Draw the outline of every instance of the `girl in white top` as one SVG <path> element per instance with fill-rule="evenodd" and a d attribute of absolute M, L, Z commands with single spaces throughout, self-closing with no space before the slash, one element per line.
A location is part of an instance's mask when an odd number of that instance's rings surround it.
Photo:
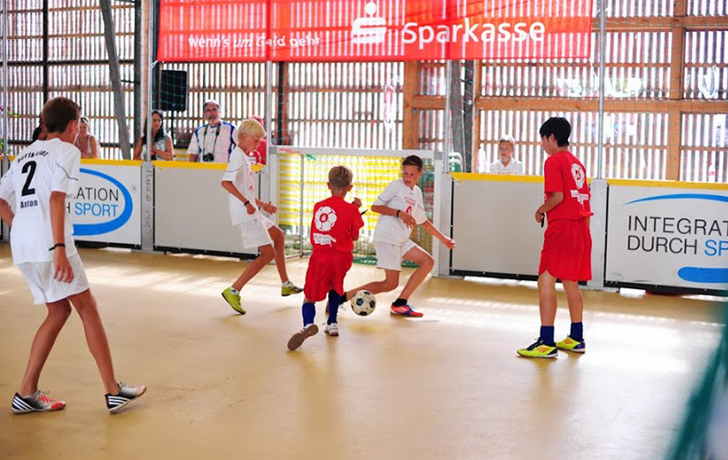
<path fill-rule="evenodd" d="M 392 291 L 398 286 L 402 260 L 406 259 L 414 262 L 420 266 L 410 277 L 400 295 L 391 307 L 390 314 L 399 316 L 422 317 L 422 313 L 414 311 L 408 304 L 408 300 L 425 279 L 434 266 L 434 258 L 410 239 L 410 234 L 415 226 L 420 225 L 449 249 L 454 248 L 455 242 L 441 233 L 426 217 L 421 189 L 416 185 L 422 175 L 423 163 L 421 158 L 413 155 L 403 159 L 402 178 L 389 184 L 372 205 L 371 210 L 380 214 L 375 230 L 374 241 L 377 257 L 377 266 L 385 270 L 385 280 L 369 283 L 347 292 L 342 300 L 350 299 L 359 290 L 367 290 L 374 294 Z"/>
<path fill-rule="evenodd" d="M 165 133 L 163 126 L 163 116 L 161 112 L 157 110 L 152 110 L 152 137 L 153 139 L 151 161 L 160 160 L 172 161 L 174 156 L 173 143 L 171 137 Z M 141 137 L 137 142 L 134 149 L 134 160 L 146 159 L 147 150 L 147 128 L 146 123 Z"/>
<path fill-rule="evenodd" d="M 522 163 L 514 159 L 513 156 L 515 141 L 512 136 L 504 136 L 499 141 L 498 146 L 499 160 L 494 162 L 490 166 L 490 174 L 499 174 L 522 175 L 524 174 L 524 167 Z"/>
<path fill-rule="evenodd" d="M 99 146 L 95 137 L 90 133 L 89 122 L 88 118 L 83 115 L 80 119 L 80 125 L 79 134 L 74 144 L 81 152 L 81 158 L 90 159 L 97 159 L 99 152 Z"/>

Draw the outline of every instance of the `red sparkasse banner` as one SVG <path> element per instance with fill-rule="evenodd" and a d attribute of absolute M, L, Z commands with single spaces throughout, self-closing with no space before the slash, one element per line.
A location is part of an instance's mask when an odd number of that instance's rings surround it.
<path fill-rule="evenodd" d="M 397 60 L 585 58 L 589 56 L 592 21 L 592 0 L 266 0 L 161 0 L 158 60 L 166 62 L 265 61 L 378 61 Z"/>

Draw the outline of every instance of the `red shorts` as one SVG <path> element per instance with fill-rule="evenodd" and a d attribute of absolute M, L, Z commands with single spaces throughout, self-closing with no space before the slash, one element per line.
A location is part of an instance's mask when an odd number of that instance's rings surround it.
<path fill-rule="evenodd" d="M 305 298 L 314 302 L 322 301 L 327 298 L 329 291 L 334 290 L 342 296 L 344 293 L 344 279 L 346 274 L 351 267 L 353 260 L 353 255 L 349 252 L 318 252 L 314 251 L 310 258 L 305 280 L 304 292 Z"/>
<path fill-rule="evenodd" d="M 578 220 L 560 220 L 550 221 L 544 235 L 544 240 L 539 269 L 539 276 L 546 271 L 560 280 L 579 281 L 586 281 L 591 279 L 591 257 L 592 241 L 588 224 L 588 218 Z"/>

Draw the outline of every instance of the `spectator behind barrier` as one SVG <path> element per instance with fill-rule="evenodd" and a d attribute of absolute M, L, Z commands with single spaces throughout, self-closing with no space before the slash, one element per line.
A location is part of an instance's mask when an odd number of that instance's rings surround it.
<path fill-rule="evenodd" d="M 47 137 L 47 130 L 43 116 L 42 112 L 39 116 L 39 125 L 34 131 L 32 137 L 32 142 L 39 140 L 45 140 Z"/>
<path fill-rule="evenodd" d="M 172 161 L 174 157 L 173 143 L 171 137 L 165 133 L 163 125 L 163 114 L 158 110 L 152 110 L 152 137 L 153 141 L 152 146 L 151 161 L 160 160 Z M 144 128 L 141 137 L 137 142 L 134 148 L 134 160 L 146 159 L 147 151 L 147 124 L 145 120 Z"/>
<path fill-rule="evenodd" d="M 524 175 L 524 168 L 522 163 L 513 158 L 513 154 L 515 145 L 515 141 L 513 137 L 509 135 L 504 135 L 499 141 L 498 146 L 499 160 L 498 160 L 490 164 L 490 174 L 501 174 Z"/>
<path fill-rule="evenodd" d="M 99 155 L 99 144 L 95 137 L 90 133 L 89 124 L 89 119 L 85 116 L 80 117 L 79 134 L 74 144 L 81 152 L 81 158 L 90 159 L 97 159 Z"/>
<path fill-rule="evenodd" d="M 267 142 L 266 138 L 262 138 L 260 142 L 257 146 L 252 152 L 248 153 L 248 155 L 255 160 L 255 164 L 264 165 L 267 163 Z M 250 118 L 255 120 L 263 126 L 265 126 L 264 118 L 258 115 L 252 115 Z"/>
<path fill-rule="evenodd" d="M 215 100 L 208 100 L 203 105 L 204 118 L 207 123 L 195 129 L 191 139 L 188 151 L 190 162 L 207 162 L 228 163 L 229 158 L 231 153 L 236 146 L 237 134 L 235 126 L 220 119 L 220 108 L 219 103 Z"/>

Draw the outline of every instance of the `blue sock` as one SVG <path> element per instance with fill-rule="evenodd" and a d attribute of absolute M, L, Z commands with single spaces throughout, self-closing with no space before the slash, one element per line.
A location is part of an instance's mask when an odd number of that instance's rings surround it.
<path fill-rule="evenodd" d="M 303 304 L 302 309 L 304 327 L 305 326 L 314 322 L 315 314 L 316 314 L 315 307 L 314 303 L 309 302 Z"/>
<path fill-rule="evenodd" d="M 328 310 L 329 314 L 327 324 L 337 323 L 337 315 L 340 303 L 341 303 L 340 298 L 341 297 L 335 290 L 331 290 L 328 295 Z"/>
<path fill-rule="evenodd" d="M 583 339 L 583 325 L 582 321 L 577 323 L 571 323 L 571 328 L 570 337 L 575 340 L 580 341 L 584 340 Z"/>
<path fill-rule="evenodd" d="M 555 345 L 554 336 L 554 326 L 541 326 L 540 331 L 540 338 L 546 345 L 553 346 Z"/>

